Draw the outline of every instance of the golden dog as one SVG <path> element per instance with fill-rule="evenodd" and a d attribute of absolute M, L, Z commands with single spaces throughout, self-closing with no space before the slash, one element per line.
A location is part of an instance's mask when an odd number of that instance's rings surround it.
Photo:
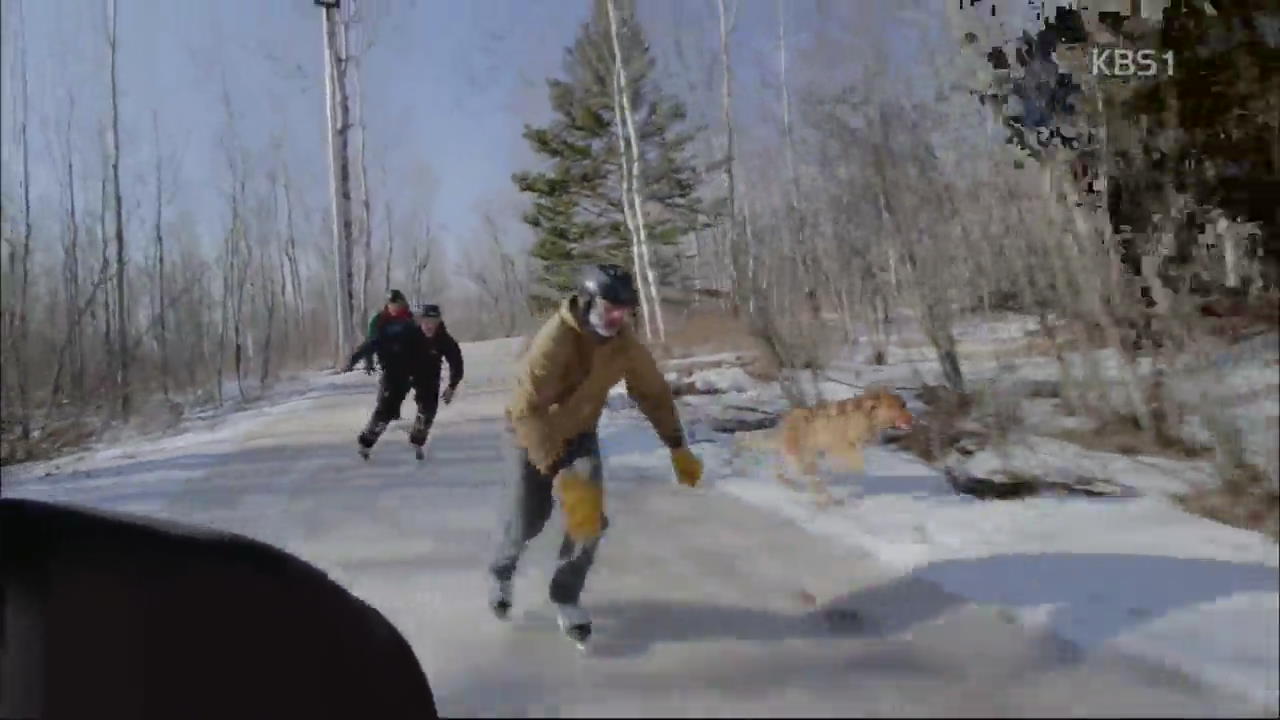
<path fill-rule="evenodd" d="M 856 398 L 827 403 L 810 408 L 799 408 L 788 411 L 773 431 L 746 437 L 743 442 L 746 446 L 773 450 L 783 455 L 790 469 L 797 470 L 809 479 L 810 487 L 824 504 L 837 503 L 818 474 L 818 461 L 823 458 L 834 460 L 839 467 L 847 471 L 862 472 L 864 468 L 863 446 L 880 431 L 891 428 L 910 430 L 913 418 L 901 396 L 886 389 L 870 389 Z M 780 469 L 777 478 L 787 486 L 798 487 Z"/>

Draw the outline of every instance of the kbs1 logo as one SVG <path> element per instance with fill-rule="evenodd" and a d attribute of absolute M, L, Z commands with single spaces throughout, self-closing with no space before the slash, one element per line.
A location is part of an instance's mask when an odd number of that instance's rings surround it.
<path fill-rule="evenodd" d="M 1090 53 L 1090 70 L 1093 75 L 1107 77 L 1139 77 L 1172 76 L 1174 72 L 1174 52 L 1170 50 L 1162 53 L 1150 49 L 1136 50 L 1117 48 L 1093 47 Z"/>

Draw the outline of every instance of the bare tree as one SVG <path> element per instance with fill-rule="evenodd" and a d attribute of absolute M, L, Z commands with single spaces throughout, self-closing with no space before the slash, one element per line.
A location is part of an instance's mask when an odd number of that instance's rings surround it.
<path fill-rule="evenodd" d="M 390 198 L 385 199 L 385 209 L 384 213 L 386 229 L 386 236 L 387 242 L 384 281 L 384 287 L 388 288 L 392 287 L 392 266 L 395 246 L 394 242 L 393 217 Z"/>
<path fill-rule="evenodd" d="M 83 304 L 72 309 L 68 330 L 56 354 L 56 361 L 49 396 L 49 407 L 45 413 L 51 415 L 54 411 L 54 407 L 59 396 L 59 389 L 68 348 L 72 342 L 72 338 L 78 334 L 84 317 L 92 309 L 98 291 L 108 283 L 110 266 L 105 263 L 100 268 L 98 275 L 90 289 L 89 293 Z"/>
<path fill-rule="evenodd" d="M 165 248 L 163 228 L 164 185 L 163 176 L 163 167 L 158 116 L 158 112 L 153 112 L 153 127 L 155 142 L 155 168 L 156 180 L 155 211 L 155 245 L 157 261 L 156 281 L 158 288 L 158 304 L 157 313 L 159 321 L 160 372 L 164 397 L 169 400 L 170 392 L 168 340 L 166 320 L 166 287 Z"/>
<path fill-rule="evenodd" d="M 745 305 L 749 309 L 754 299 L 753 284 L 749 277 L 751 268 L 746 266 L 752 256 L 749 248 L 742 247 L 738 239 L 734 165 L 735 160 L 734 143 L 735 138 L 732 105 L 732 67 L 729 49 L 729 38 L 735 24 L 738 6 L 736 0 L 732 5 L 732 11 L 727 13 L 725 0 L 717 0 L 719 20 L 720 51 L 722 70 L 722 117 L 725 129 L 726 147 L 723 161 L 723 172 L 726 188 L 727 222 L 723 231 L 727 234 L 727 245 L 729 249 L 732 292 L 735 300 L 733 305 L 734 311 Z"/>
<path fill-rule="evenodd" d="M 105 152 L 102 156 L 102 173 L 100 177 L 100 200 L 99 233 L 101 249 L 101 262 L 103 267 L 110 268 L 110 236 L 108 232 L 108 217 L 110 210 L 108 187 L 108 175 L 109 161 Z M 103 352 L 108 362 L 107 368 L 114 368 L 117 364 L 115 357 L 117 349 L 113 339 L 113 315 L 110 286 L 103 295 Z M 109 383 L 113 385 L 114 376 L 109 372 Z"/>
<path fill-rule="evenodd" d="M 111 160 L 114 208 L 116 256 L 116 296 L 117 338 L 119 345 L 117 361 L 117 383 L 119 390 L 119 409 L 122 417 L 127 420 L 130 414 L 129 357 L 129 331 L 126 298 L 126 254 L 123 217 L 123 204 L 120 182 L 120 144 L 117 57 L 117 31 L 118 17 L 116 0 L 108 0 L 110 21 L 108 38 L 110 74 L 111 112 Z"/>
<path fill-rule="evenodd" d="M 362 215 L 361 234 L 363 241 L 361 283 L 360 297 L 361 317 L 366 319 L 369 315 L 369 285 L 373 264 L 373 235 L 371 207 L 365 157 L 365 130 L 362 117 L 360 124 L 360 134 L 361 140 L 359 148 L 358 160 L 361 182 Z"/>
<path fill-rule="evenodd" d="M 78 400 L 82 399 L 85 391 L 83 334 L 79 317 L 81 283 L 79 261 L 79 249 L 80 231 L 76 198 L 76 180 L 72 125 L 74 115 L 74 98 L 68 94 L 68 109 L 65 131 L 65 141 L 68 203 L 67 214 L 67 240 L 64 251 L 64 281 L 66 288 L 67 316 L 67 336 L 65 340 L 71 351 L 71 394 Z M 55 380 L 50 396 L 57 396 L 62 391 L 59 383 Z"/>
<path fill-rule="evenodd" d="M 20 414 L 19 419 L 20 431 L 23 442 L 29 442 L 31 438 L 31 413 L 29 393 L 29 383 L 30 379 L 26 362 L 27 347 L 30 338 L 28 301 L 30 281 L 30 262 L 32 233 L 28 129 L 29 103 L 25 17 L 21 15 L 24 3 L 18 2 L 21 55 L 21 78 L 22 112 L 19 123 L 19 134 L 21 146 L 22 164 L 23 220 L 20 294 L 17 323 L 18 327 L 16 360 L 18 368 L 17 379 Z M 13 263 L 11 254 L 11 268 Z"/>
<path fill-rule="evenodd" d="M 269 254 L 264 252 L 264 256 L 269 256 L 273 264 L 273 302 L 278 293 L 280 312 L 280 355 L 284 363 L 288 361 L 291 345 L 290 317 L 288 295 L 289 280 L 287 274 L 287 249 L 286 232 L 281 226 L 278 157 L 276 163 L 266 172 L 266 182 L 269 187 L 269 228 L 268 235 L 271 239 L 272 249 L 276 252 Z"/>
<path fill-rule="evenodd" d="M 231 303 L 236 266 L 238 259 L 238 248 L 236 237 L 240 224 L 240 214 L 238 184 L 239 176 L 239 164 L 235 148 L 236 126 L 229 93 L 223 76 L 222 97 L 227 126 L 223 149 L 226 157 L 229 174 L 228 200 L 230 212 L 230 225 L 223 237 L 218 345 L 216 352 L 218 370 L 216 379 L 218 404 L 224 402 L 223 375 L 226 352 L 227 331 L 232 320 Z M 237 334 L 234 350 L 237 369 L 239 364 L 240 349 Z"/>
<path fill-rule="evenodd" d="M 66 100 L 48 105 L 50 160 L 41 157 L 39 141 L 28 137 L 40 111 L 38 93 L 27 99 L 25 3 L 5 3 L 5 19 L 15 27 L 4 68 L 12 93 L 12 162 L 5 166 L 13 182 L 0 207 L 1 261 L 0 331 L 13 341 L 4 345 L 0 411 L 0 462 L 48 455 L 93 432 L 117 425 L 101 421 L 148 421 L 148 401 L 165 397 L 173 408 L 221 397 L 227 363 L 233 363 L 240 398 L 246 398 L 298 361 L 309 363 L 332 350 L 337 328 L 330 311 L 347 293 L 335 288 L 339 258 L 308 244 L 309 207 L 281 152 L 274 163 L 254 164 L 257 138 L 239 135 L 228 80 L 221 89 L 227 115 L 223 140 L 230 185 L 225 188 L 229 218 L 222 238 L 200 238 L 202 228 L 174 197 L 181 197 L 175 155 L 166 151 L 170 137 L 155 111 L 151 117 L 154 153 L 144 174 L 154 176 L 155 187 L 125 207 L 124 184 L 135 181 L 122 145 L 128 138 L 126 85 L 130 82 L 119 42 L 118 0 L 104 1 L 102 30 L 109 76 L 103 95 L 109 103 L 96 130 L 102 170 L 88 194 L 77 124 L 85 117 L 75 88 L 56 88 L 45 96 Z M 130 248 L 125 222 L 133 213 L 154 211 L 143 223 L 148 240 Z M 394 272 L 395 244 L 407 234 L 397 225 L 388 196 L 388 275 Z M 366 274 L 381 273 L 366 236 Z M 41 217 L 48 217 L 48 252 L 42 251 Z M 54 193 L 42 194 L 41 177 L 48 177 Z M 333 52 L 346 57 L 340 35 Z M 368 191 L 366 215 L 376 206 Z M 96 188 L 99 202 L 84 203 Z"/>
<path fill-rule="evenodd" d="M 282 161 L 281 188 L 285 204 L 286 233 L 284 250 L 289 267 L 290 286 L 293 296 L 303 355 L 309 356 L 308 336 L 306 322 L 306 301 L 298 258 L 291 179 L 287 162 Z"/>
<path fill-rule="evenodd" d="M 259 381 L 260 387 L 265 388 L 271 378 L 272 358 L 272 348 L 274 332 L 274 324 L 277 306 L 277 296 L 275 284 L 270 269 L 270 254 L 264 252 L 260 255 L 259 264 L 259 280 L 261 292 L 265 306 L 263 350 Z M 273 232 L 271 237 L 265 239 L 274 244 L 278 240 Z"/>
<path fill-rule="evenodd" d="M 794 233 L 792 244 L 794 256 L 799 260 L 804 296 L 808 302 L 810 311 L 816 320 L 821 317 L 821 304 L 815 286 L 817 271 L 814 263 L 815 254 L 807 241 L 804 217 L 800 207 L 799 182 L 795 161 L 794 140 L 790 116 L 791 101 L 787 73 L 786 26 L 783 0 L 777 0 L 779 28 L 779 66 L 784 142 L 790 204 L 788 228 L 789 234 Z"/>
<path fill-rule="evenodd" d="M 468 254 L 462 273 L 480 293 L 486 307 L 485 317 L 487 322 L 495 322 L 497 337 L 510 337 L 516 334 L 521 324 L 528 316 L 529 283 L 527 275 L 517 263 L 515 255 L 503 245 L 497 222 L 489 213 L 484 213 L 483 220 L 485 231 L 485 243 L 479 249 Z"/>
<path fill-rule="evenodd" d="M 428 221 L 424 221 L 420 239 L 413 243 L 411 287 L 415 297 L 422 297 L 425 289 L 423 279 L 427 270 L 431 266 L 434 244 L 432 227 Z"/>
<path fill-rule="evenodd" d="M 233 290 L 231 311 L 232 317 L 234 356 L 234 365 L 237 387 L 241 400 L 248 399 L 243 383 L 245 359 L 245 339 L 252 341 L 252 333 L 246 334 L 243 325 L 245 292 L 248 285 L 253 261 L 253 244 L 248 240 L 245 220 L 242 208 L 245 197 L 245 182 L 243 166 L 236 164 L 237 173 L 233 177 L 233 222 L 230 235 L 232 255 L 229 265 L 232 273 Z"/>

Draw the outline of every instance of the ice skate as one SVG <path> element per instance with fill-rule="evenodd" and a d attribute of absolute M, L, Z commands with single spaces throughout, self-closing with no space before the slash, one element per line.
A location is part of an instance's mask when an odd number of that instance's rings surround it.
<path fill-rule="evenodd" d="M 575 603 L 571 604 L 561 604 L 557 603 L 557 616 L 560 629 L 581 649 L 585 650 L 591 634 L 591 622 L 588 614 L 581 606 Z"/>
<path fill-rule="evenodd" d="M 410 443 L 415 446 L 415 455 L 420 461 L 425 459 L 425 447 L 430 429 L 427 423 L 427 419 L 422 413 L 418 413 L 415 418 L 414 423 L 410 431 L 409 436 Z"/>
<path fill-rule="evenodd" d="M 490 588 L 489 607 L 496 617 L 503 620 L 507 619 L 512 605 L 512 597 L 513 589 L 511 580 L 498 580 L 494 579 Z"/>

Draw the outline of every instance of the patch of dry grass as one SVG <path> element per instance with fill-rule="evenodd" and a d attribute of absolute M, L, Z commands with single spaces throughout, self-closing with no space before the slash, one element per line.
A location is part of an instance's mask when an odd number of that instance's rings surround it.
<path fill-rule="evenodd" d="M 1280 494 L 1275 485 L 1263 470 L 1253 464 L 1241 463 L 1222 477 L 1219 484 L 1182 495 L 1178 499 L 1182 506 L 1190 512 L 1229 525 L 1265 534 L 1280 543 Z"/>
<path fill-rule="evenodd" d="M 51 423 L 35 429 L 32 439 L 24 442 L 18 435 L 16 427 L 0 436 L 0 466 L 24 462 L 30 462 L 51 459 L 83 447 L 98 438 L 101 432 L 101 424 L 92 422 L 85 418 L 72 418 Z"/>
<path fill-rule="evenodd" d="M 755 379 L 769 381 L 777 380 L 778 369 L 761 341 L 752 335 L 745 317 L 737 317 L 717 304 L 693 305 L 680 314 L 666 318 L 666 342 L 652 344 L 651 349 L 656 359 L 660 361 L 723 353 L 740 353 L 750 357 L 743 369 Z"/>
<path fill-rule="evenodd" d="M 1131 456 L 1141 455 L 1178 460 L 1201 460 L 1214 453 L 1211 448 L 1199 446 L 1161 430 L 1144 432 L 1133 416 L 1114 416 L 1104 421 L 1095 428 L 1089 430 L 1063 429 L 1047 434 L 1047 436 L 1075 444 L 1089 450 Z"/>

